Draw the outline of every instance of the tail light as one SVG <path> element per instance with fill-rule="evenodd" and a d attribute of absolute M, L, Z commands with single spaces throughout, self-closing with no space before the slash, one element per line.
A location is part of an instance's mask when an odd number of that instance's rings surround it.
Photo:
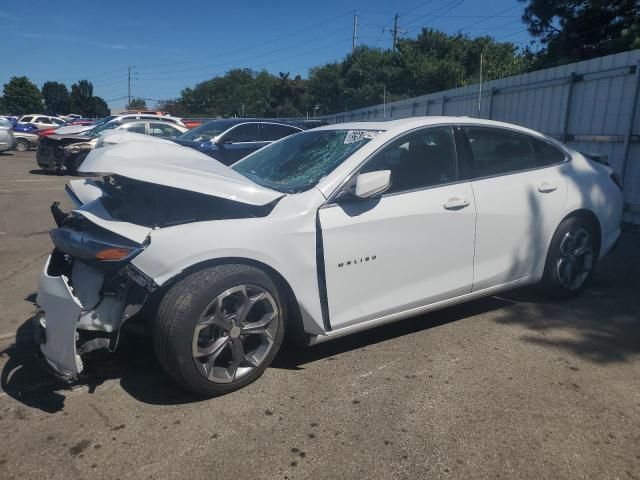
<path fill-rule="evenodd" d="M 622 181 L 620 177 L 617 173 L 613 172 L 615 173 L 611 173 L 610 177 L 612 181 L 616 184 L 621 191 L 623 190 Z"/>

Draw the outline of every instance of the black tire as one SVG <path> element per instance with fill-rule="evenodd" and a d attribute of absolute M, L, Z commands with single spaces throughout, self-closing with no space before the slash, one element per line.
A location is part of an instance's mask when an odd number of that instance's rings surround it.
<path fill-rule="evenodd" d="M 598 241 L 595 230 L 590 222 L 580 217 L 571 217 L 562 221 L 556 230 L 552 239 L 547 256 L 543 278 L 541 284 L 547 294 L 556 298 L 568 298 L 578 295 L 588 283 L 595 267 L 598 256 Z M 566 250 L 571 250 L 571 238 L 584 238 L 584 233 L 588 235 L 585 254 L 578 256 L 566 254 Z M 570 282 L 572 271 L 575 276 L 575 285 Z M 569 275 L 566 274 L 568 266 L 562 267 L 571 262 Z"/>
<path fill-rule="evenodd" d="M 153 325 L 153 343 L 158 360 L 169 375 L 188 390 L 201 395 L 210 396 L 222 395 L 244 387 L 259 378 L 274 359 L 282 343 L 285 329 L 283 303 L 280 298 L 277 287 L 266 273 L 252 266 L 232 264 L 207 268 L 185 277 L 169 289 L 161 301 Z M 212 303 L 227 292 L 242 285 L 269 293 L 277 306 L 277 316 L 270 322 L 277 322 L 274 326 L 268 325 L 276 332 L 270 335 L 272 343 L 263 360 L 254 368 L 236 380 L 237 366 L 231 382 L 221 383 L 206 378 L 202 371 L 196 364 L 197 360 L 193 354 L 194 342 L 197 327 L 202 316 L 210 308 Z M 240 341 L 243 336 L 233 338 L 229 330 L 229 349 L 233 350 L 230 342 Z"/>
<path fill-rule="evenodd" d="M 15 146 L 15 150 L 21 152 L 28 151 L 30 147 L 30 143 L 26 140 L 22 139 L 18 139 L 16 142 Z"/>

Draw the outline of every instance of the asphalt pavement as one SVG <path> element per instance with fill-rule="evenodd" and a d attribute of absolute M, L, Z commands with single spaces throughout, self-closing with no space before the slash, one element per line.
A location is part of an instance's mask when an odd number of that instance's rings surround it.
<path fill-rule="evenodd" d="M 69 178 L 47 175 L 37 169 L 34 152 L 0 154 L 0 479 L 134 478 L 325 479 L 394 478 L 501 479 L 635 479 L 640 478 L 640 229 L 627 229 L 619 248 L 601 263 L 589 289 L 576 299 L 554 302 L 529 289 L 476 301 L 302 350 L 283 351 L 261 379 L 244 389 L 216 399 L 201 399 L 183 391 L 162 372 L 146 339 L 134 338 L 117 354 L 96 353 L 87 360 L 87 375 L 75 386 L 65 386 L 45 373 L 35 355 L 29 320 L 36 314 L 35 291 L 42 264 L 51 247 L 48 231 L 54 224 L 48 207 L 55 199 L 70 208 L 62 186 Z"/>

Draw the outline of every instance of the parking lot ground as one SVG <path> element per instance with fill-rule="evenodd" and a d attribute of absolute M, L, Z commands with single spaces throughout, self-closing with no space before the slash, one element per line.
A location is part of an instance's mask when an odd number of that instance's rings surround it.
<path fill-rule="evenodd" d="M 122 353 L 94 355 L 88 359 L 86 377 L 69 389 L 43 372 L 29 335 L 37 280 L 50 244 L 47 231 L 53 224 L 47 208 L 54 199 L 66 202 L 62 186 L 67 179 L 34 172 L 34 152 L 0 155 L 0 265 L 0 371 L 0 478 L 112 478 L 349 479 L 353 478 L 550 479 L 557 478 L 640 479 L 640 232 L 629 229 L 618 248 L 600 265 L 589 289 L 576 299 L 550 302 L 530 289 L 472 302 L 303 350 L 282 352 L 259 381 L 235 393 L 212 399 L 195 398 L 172 383 L 156 364 L 151 346 L 143 339 L 133 340 Z"/>

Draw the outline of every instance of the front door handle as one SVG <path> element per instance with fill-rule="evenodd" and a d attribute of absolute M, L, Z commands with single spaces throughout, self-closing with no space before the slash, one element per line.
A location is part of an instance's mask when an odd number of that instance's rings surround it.
<path fill-rule="evenodd" d="M 445 209 L 450 210 L 459 210 L 469 206 L 470 202 L 464 198 L 460 198 L 454 197 L 455 198 L 451 198 L 443 205 Z"/>
<path fill-rule="evenodd" d="M 556 190 L 558 188 L 554 185 L 553 185 L 548 182 L 544 182 L 538 186 L 538 191 L 541 193 L 550 193 Z"/>

